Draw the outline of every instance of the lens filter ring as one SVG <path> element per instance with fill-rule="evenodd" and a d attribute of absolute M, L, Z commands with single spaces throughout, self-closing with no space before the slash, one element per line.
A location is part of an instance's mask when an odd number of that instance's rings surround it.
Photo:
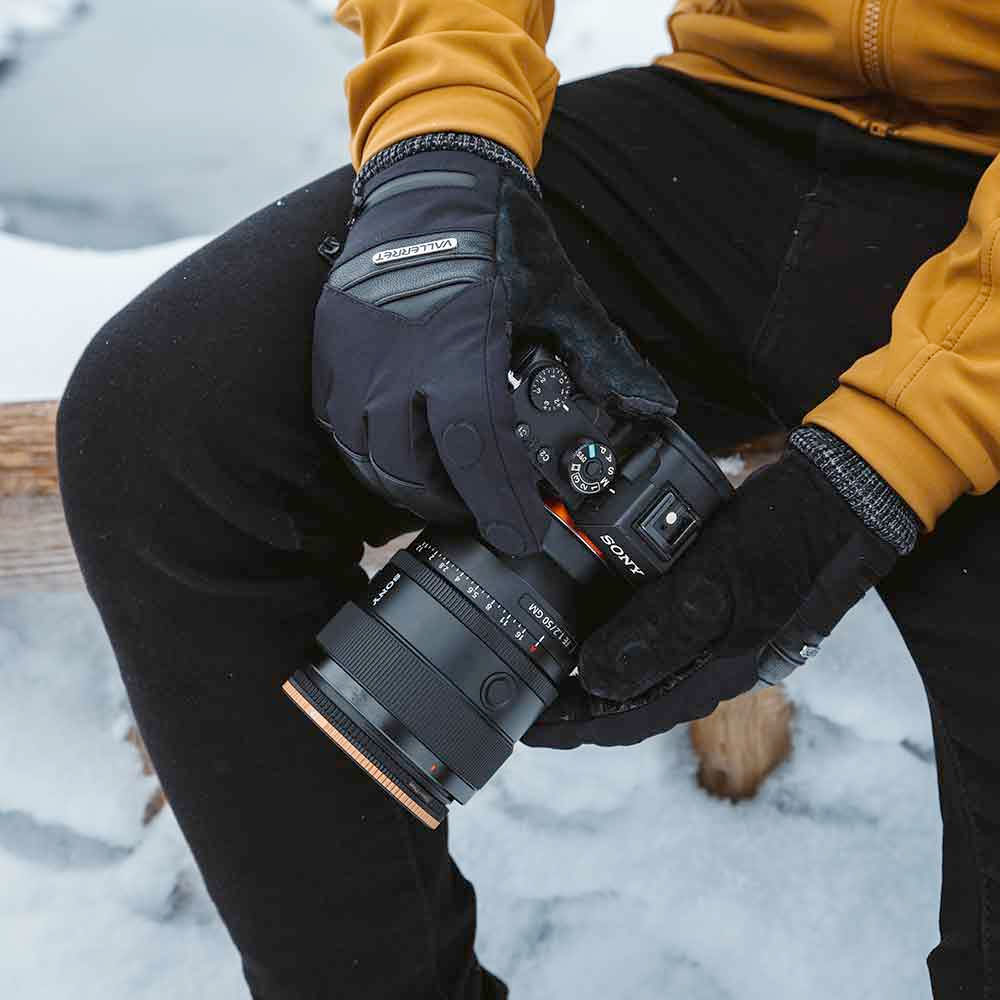
<path fill-rule="evenodd" d="M 389 794 L 429 828 L 434 829 L 447 817 L 447 808 L 425 792 L 421 795 L 411 788 L 413 780 L 403 766 L 396 763 L 387 752 L 328 697 L 308 676 L 307 671 L 299 670 L 282 686 L 285 694 L 332 740 L 357 764 Z"/>
<path fill-rule="evenodd" d="M 336 669 L 328 676 L 324 667 L 319 670 L 335 689 L 343 686 L 337 679 L 338 672 L 345 674 L 356 695 L 345 689 L 341 692 L 375 728 L 383 729 L 389 719 L 397 721 L 405 731 L 412 734 L 471 789 L 479 789 L 512 753 L 513 739 L 434 664 L 437 657 L 420 651 L 419 645 L 401 637 L 387 620 L 373 616 L 353 602 L 347 602 L 316 639 Z M 424 626 L 429 615 L 448 615 L 434 600 L 414 585 L 394 588 L 390 605 L 400 609 L 400 617 L 415 628 Z M 485 648 L 474 639 L 477 655 L 482 656 Z M 434 625 L 433 630 L 439 633 L 444 626 Z M 379 612 L 384 613 L 385 603 L 379 605 Z"/>

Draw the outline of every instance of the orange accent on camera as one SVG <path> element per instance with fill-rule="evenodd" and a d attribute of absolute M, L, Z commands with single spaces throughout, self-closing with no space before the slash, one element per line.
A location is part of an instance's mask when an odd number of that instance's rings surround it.
<path fill-rule="evenodd" d="M 584 533 L 577 527 L 567 507 L 562 501 L 555 499 L 544 499 L 545 505 L 552 514 L 565 525 L 570 532 L 582 542 L 597 556 L 603 560 L 605 556 L 603 551 Z"/>

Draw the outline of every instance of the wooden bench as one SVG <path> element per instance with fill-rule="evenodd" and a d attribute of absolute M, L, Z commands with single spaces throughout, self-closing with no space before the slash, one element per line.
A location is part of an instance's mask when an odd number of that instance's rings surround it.
<path fill-rule="evenodd" d="M 55 421 L 57 404 L 54 400 L 24 403 L 0 404 L 0 595 L 83 587 L 62 512 L 55 458 Z M 727 701 L 709 717 L 690 725 L 691 742 L 699 762 L 699 783 L 712 794 L 735 800 L 754 796 L 761 782 L 790 753 L 792 708 L 780 688 Z M 738 449 L 746 464 L 734 481 L 739 482 L 754 469 L 774 459 L 781 450 L 781 438 L 750 442 Z M 363 564 L 370 574 L 413 536 L 407 536 L 379 549 L 366 548 Z M 149 768 L 138 734 L 133 731 L 128 738 L 135 742 Z M 149 815 L 154 815 L 162 803 L 159 799 Z"/>

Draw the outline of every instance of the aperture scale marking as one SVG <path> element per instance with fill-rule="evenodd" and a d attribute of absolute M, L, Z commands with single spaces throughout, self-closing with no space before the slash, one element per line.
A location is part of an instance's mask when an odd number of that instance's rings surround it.
<path fill-rule="evenodd" d="M 546 636 L 535 636 L 529 632 L 528 627 L 482 586 L 429 542 L 421 539 L 412 551 L 418 555 L 452 585 L 461 586 L 467 579 L 468 585 L 462 587 L 461 592 L 507 634 L 530 653 L 538 652 Z M 556 640 L 569 650 L 576 644 L 568 635 Z"/>

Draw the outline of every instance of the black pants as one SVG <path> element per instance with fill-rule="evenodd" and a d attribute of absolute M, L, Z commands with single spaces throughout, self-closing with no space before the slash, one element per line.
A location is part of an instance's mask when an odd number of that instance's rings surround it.
<path fill-rule="evenodd" d="M 504 989 L 478 966 L 474 953 L 475 894 L 448 856 L 446 828 L 431 833 L 414 821 L 286 702 L 279 689 L 317 630 L 364 578 L 357 564 L 363 539 L 381 543 L 412 523 L 356 486 L 311 419 L 308 395 L 312 311 L 327 270 L 314 248 L 325 234 L 342 230 L 353 172 L 347 166 L 265 208 L 171 270 L 106 325 L 80 361 L 60 409 L 59 448 L 66 512 L 85 575 L 113 643 L 134 709 L 165 789 L 234 940 L 256 998 L 467 998 L 504 995 Z M 560 87 L 538 171 L 550 215 L 569 255 L 608 308 L 679 392 L 683 424 L 711 449 L 795 422 L 834 387 L 839 372 L 888 339 L 890 311 L 916 267 L 957 235 L 985 159 L 869 137 L 826 115 L 689 81 L 658 67 L 613 72 Z M 1000 996 L 1000 673 L 1000 492 L 961 500 L 881 588 L 928 689 L 935 730 L 944 828 L 943 940 L 928 959 L 937 998 Z"/>

